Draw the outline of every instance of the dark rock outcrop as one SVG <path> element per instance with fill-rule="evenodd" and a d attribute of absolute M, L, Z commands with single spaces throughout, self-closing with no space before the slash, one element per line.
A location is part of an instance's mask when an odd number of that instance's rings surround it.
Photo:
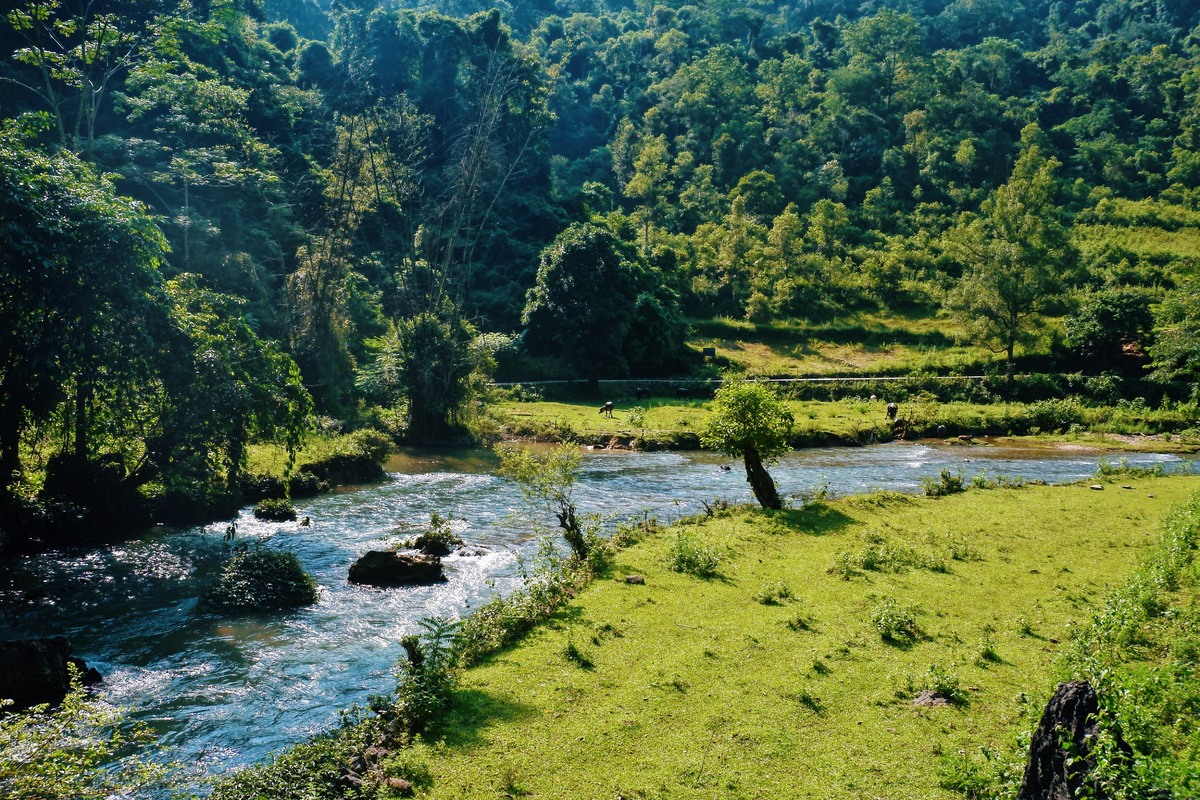
<path fill-rule="evenodd" d="M 1087 680 L 1060 684 L 1049 702 L 1031 742 L 1030 755 L 1017 800 L 1069 800 L 1078 796 L 1084 786 L 1090 786 L 1091 796 L 1102 800 L 1106 796 L 1099 787 L 1089 785 L 1089 777 L 1094 763 L 1090 754 L 1099 729 L 1095 720 L 1099 702 L 1095 691 Z M 1069 753 L 1063 742 L 1069 742 Z"/>
<path fill-rule="evenodd" d="M 351 566 L 349 572 L 349 581 L 353 583 L 384 587 L 390 587 L 412 585 L 427 585 L 446 581 L 440 558 L 423 554 L 401 553 L 390 551 L 369 551 Z"/>
<path fill-rule="evenodd" d="M 99 671 L 88 667 L 81 659 L 70 657 L 72 646 L 65 638 L 57 638 L 0 642 L 0 698 L 13 700 L 9 710 L 23 710 L 36 705 L 47 704 L 56 705 L 64 699 L 70 687 L 69 663 L 79 670 L 84 685 L 92 685 L 101 681 Z"/>

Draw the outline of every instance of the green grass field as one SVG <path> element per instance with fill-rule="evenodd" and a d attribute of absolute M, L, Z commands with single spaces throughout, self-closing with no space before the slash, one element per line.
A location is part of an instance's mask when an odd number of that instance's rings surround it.
<path fill-rule="evenodd" d="M 937 499 L 874 494 L 781 513 L 737 512 L 683 530 L 720 555 L 716 577 L 701 579 L 666 567 L 680 529 L 668 529 L 618 554 L 614 565 L 553 618 L 518 645 L 465 672 L 448 726 L 390 763 L 392 775 L 425 774 L 416 794 L 430 798 L 876 798 L 926 800 L 964 796 L 942 787 L 942 774 L 964 759 L 1012 758 L 1014 735 L 1032 729 L 1053 686 L 1053 667 L 1060 650 L 1111 589 L 1133 571 L 1157 536 L 1161 517 L 1200 486 L 1200 478 L 1118 477 L 1098 492 L 1085 485 L 978 490 Z M 920 707 L 911 703 L 915 691 L 933 684 L 962 699 L 956 706 Z M 624 582 L 632 573 L 645 577 L 645 586 Z"/>
<path fill-rule="evenodd" d="M 946 427 L 948 435 L 989 432 L 997 435 L 1040 433 L 1044 438 L 1100 447 L 1192 451 L 1200 444 L 1200 424 L 1189 409 L 1155 411 L 1118 408 L 1078 408 L 1078 425 L 1034 431 L 1030 427 L 1028 404 L 941 402 L 925 400 L 900 403 L 900 416 L 912 422 L 916 433 L 933 436 L 939 424 Z M 654 398 L 647 400 L 617 399 L 612 419 L 599 413 L 597 402 L 530 402 L 502 401 L 495 406 L 508 435 L 560 441 L 574 440 L 601 444 L 610 439 L 688 444 L 686 436 L 694 440 L 708 417 L 707 402 Z M 884 400 L 851 399 L 836 401 L 789 401 L 797 440 L 806 443 L 836 442 L 863 443 L 888 440 L 892 435 Z M 1165 429 L 1184 432 L 1171 437 L 1144 438 L 1128 434 L 1154 434 Z"/>

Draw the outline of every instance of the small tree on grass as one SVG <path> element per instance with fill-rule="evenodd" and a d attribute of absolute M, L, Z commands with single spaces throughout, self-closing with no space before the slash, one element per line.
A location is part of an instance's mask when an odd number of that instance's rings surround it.
<path fill-rule="evenodd" d="M 582 454 L 575 445 L 565 444 L 555 447 L 546 455 L 540 456 L 525 448 L 511 447 L 496 448 L 501 462 L 498 474 L 512 479 L 517 483 L 526 501 L 536 506 L 549 508 L 557 517 L 565 539 L 574 554 L 583 561 L 589 556 L 589 540 L 578 519 L 573 494 Z"/>
<path fill-rule="evenodd" d="M 727 384 L 717 391 L 712 412 L 701 435 L 701 446 L 743 458 L 748 480 L 757 500 L 763 508 L 780 509 L 782 504 L 774 481 L 765 467 L 791 448 L 789 442 L 794 422 L 793 415 L 774 390 L 763 384 L 739 381 Z"/>

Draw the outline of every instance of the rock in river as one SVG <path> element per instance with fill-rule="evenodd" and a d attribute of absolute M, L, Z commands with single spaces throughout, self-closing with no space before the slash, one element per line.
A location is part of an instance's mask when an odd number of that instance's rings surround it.
<path fill-rule="evenodd" d="M 384 587 L 390 587 L 412 585 L 427 585 L 446 581 L 440 558 L 424 554 L 402 553 L 391 551 L 369 551 L 351 566 L 349 572 L 349 582 Z"/>
<path fill-rule="evenodd" d="M 71 657 L 71 644 L 63 637 L 0 642 L 0 698 L 13 700 L 10 710 L 21 710 L 40 704 L 56 705 L 62 701 L 70 687 L 69 665 L 73 664 L 78 669 L 84 686 L 101 682 L 100 672 L 87 666 L 81 659 Z"/>

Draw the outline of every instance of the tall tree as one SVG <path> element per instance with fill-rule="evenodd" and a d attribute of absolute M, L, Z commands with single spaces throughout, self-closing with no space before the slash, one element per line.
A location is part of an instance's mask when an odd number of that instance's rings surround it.
<path fill-rule="evenodd" d="M 1026 145 L 1014 168 L 1009 181 L 986 199 L 978 216 L 948 234 L 948 246 L 964 266 L 964 275 L 947 296 L 945 307 L 975 340 L 1005 355 L 1007 375 L 1012 378 L 1016 345 L 1030 338 L 1043 311 L 1072 281 L 1079 254 L 1072 244 L 1057 201 L 1056 160 L 1045 157 L 1036 141 L 1040 133 L 1032 126 L 1022 134 Z"/>
<path fill-rule="evenodd" d="M 165 248 L 163 237 L 140 204 L 117 195 L 111 182 L 65 151 L 49 154 L 29 148 L 11 126 L 0 132 L 0 308 L 7 330 L 0 340 L 0 472 L 7 481 L 20 472 L 20 439 L 25 429 L 45 421 L 68 391 L 72 394 L 72 433 L 76 455 L 91 456 L 89 441 L 94 399 L 104 386 L 116 391 L 115 383 L 130 379 L 147 354 L 137 338 L 148 310 L 146 296 L 155 288 Z"/>

